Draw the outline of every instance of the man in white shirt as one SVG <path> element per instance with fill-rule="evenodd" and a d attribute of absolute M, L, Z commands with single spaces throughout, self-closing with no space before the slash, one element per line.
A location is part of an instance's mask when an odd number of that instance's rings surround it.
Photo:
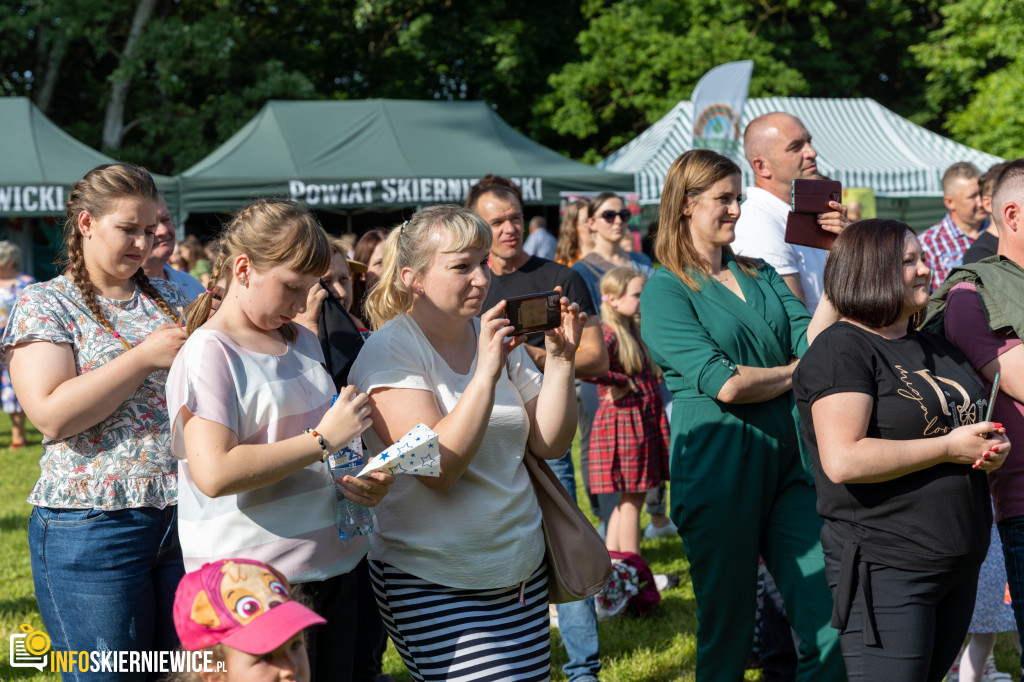
<path fill-rule="evenodd" d="M 176 242 L 175 237 L 175 228 L 165 200 L 162 195 L 159 200 L 158 221 L 154 234 L 153 243 L 149 256 L 142 262 L 142 268 L 149 279 L 165 279 L 175 284 L 184 291 L 189 300 L 193 301 L 205 292 L 205 287 L 196 279 L 186 272 L 176 270 L 168 266 L 167 263 L 174 250 Z"/>
<path fill-rule="evenodd" d="M 765 260 L 776 269 L 790 288 L 813 313 L 823 292 L 823 270 L 827 254 L 825 250 L 785 243 L 785 228 L 790 206 L 792 181 L 798 178 L 821 179 L 816 162 L 817 153 L 811 145 L 811 136 L 800 120 L 789 114 L 775 111 L 756 118 L 747 126 L 744 135 L 745 152 L 754 174 L 755 186 L 746 188 L 746 199 L 741 207 L 741 214 L 736 226 L 736 238 L 732 246 L 736 253 Z M 846 207 L 837 202 L 829 202 L 836 211 L 820 215 L 819 222 L 824 228 L 837 233 L 847 224 Z"/>

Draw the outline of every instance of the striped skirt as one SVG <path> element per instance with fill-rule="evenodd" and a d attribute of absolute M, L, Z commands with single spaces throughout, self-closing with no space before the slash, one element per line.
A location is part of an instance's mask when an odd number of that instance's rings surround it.
<path fill-rule="evenodd" d="M 446 587 L 423 580 L 387 564 L 371 560 L 370 568 L 376 599 L 387 630 L 415 682 L 455 680 L 490 681 L 545 681 L 550 679 L 550 643 L 546 568 L 543 563 L 523 585 L 489 590 L 469 590 Z"/>

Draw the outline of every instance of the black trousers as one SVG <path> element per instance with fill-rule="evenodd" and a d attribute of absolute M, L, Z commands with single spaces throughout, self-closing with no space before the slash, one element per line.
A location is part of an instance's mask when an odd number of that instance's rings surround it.
<path fill-rule="evenodd" d="M 940 682 L 953 663 L 967 633 L 974 607 L 982 555 L 972 569 L 953 572 L 910 571 L 877 564 L 867 564 L 871 609 L 865 609 L 866 592 L 858 577 L 846 628 L 840 634 L 840 643 L 849 680 L 919 682 Z M 826 529 L 822 534 L 826 573 L 834 597 L 836 592 L 842 548 Z M 868 644 L 870 637 L 866 631 L 873 624 L 878 636 L 878 644 Z"/>
<path fill-rule="evenodd" d="M 368 560 L 364 557 L 352 571 L 324 581 L 301 584 L 305 603 L 328 621 L 325 625 L 314 626 L 308 634 L 307 649 L 310 662 L 311 682 L 374 682 L 381 669 L 381 661 L 387 642 L 385 629 L 378 609 L 369 575 Z"/>

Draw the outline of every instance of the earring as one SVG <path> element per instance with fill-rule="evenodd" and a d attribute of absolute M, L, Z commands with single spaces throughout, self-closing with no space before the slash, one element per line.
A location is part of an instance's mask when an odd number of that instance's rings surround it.
<path fill-rule="evenodd" d="M 242 278 L 241 280 L 240 278 L 240 282 L 243 286 L 247 285 L 247 279 Z"/>

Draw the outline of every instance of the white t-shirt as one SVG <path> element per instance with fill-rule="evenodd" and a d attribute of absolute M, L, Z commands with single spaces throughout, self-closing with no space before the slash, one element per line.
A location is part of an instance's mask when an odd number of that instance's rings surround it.
<path fill-rule="evenodd" d="M 827 254 L 826 250 L 785 243 L 785 228 L 790 208 L 788 203 L 780 199 L 766 190 L 756 187 L 747 187 L 746 198 L 741 207 L 741 214 L 736 226 L 736 238 L 732 245 L 734 252 L 740 255 L 762 259 L 775 268 L 780 275 L 790 275 L 798 272 L 808 310 L 813 314 L 823 293 L 823 273 Z"/>
<path fill-rule="evenodd" d="M 208 562 L 226 558 L 251 558 L 271 564 L 293 582 L 323 580 L 352 570 L 365 555 L 369 546 L 364 536 L 343 540 L 337 535 L 335 487 L 326 464 L 317 461 L 277 482 L 252 491 L 212 498 L 199 491 L 191 477 L 184 444 L 181 408 L 186 406 L 194 415 L 226 426 L 237 434 L 239 444 L 265 444 L 287 439 L 315 426 L 329 407 L 335 387 L 322 362 L 322 352 L 316 335 L 298 326 L 299 336 L 281 356 L 245 350 L 219 331 L 198 329 L 177 353 L 167 379 L 167 402 L 173 425 L 171 447 L 179 462 L 178 530 L 186 571 L 193 571 Z"/>
<path fill-rule="evenodd" d="M 398 475 L 388 494 L 375 509 L 377 524 L 370 538 L 370 557 L 428 581 L 455 588 L 488 589 L 512 586 L 528 579 L 542 562 L 545 550 L 541 526 L 541 513 L 523 460 L 529 428 L 525 405 L 539 394 L 542 376 L 521 346 L 509 354 L 508 370 L 497 383 L 491 418 L 479 448 L 467 470 L 449 491 L 434 491 L 410 475 Z M 442 417 L 452 411 L 476 370 L 476 359 L 466 375 L 455 373 L 435 351 L 411 316 L 400 315 L 369 336 L 350 372 L 349 381 L 367 394 L 378 388 L 399 388 L 429 391 L 435 396 Z M 381 452 L 383 445 L 372 427 L 363 434 L 370 454 Z M 479 319 L 472 320 L 479 334 Z"/>

